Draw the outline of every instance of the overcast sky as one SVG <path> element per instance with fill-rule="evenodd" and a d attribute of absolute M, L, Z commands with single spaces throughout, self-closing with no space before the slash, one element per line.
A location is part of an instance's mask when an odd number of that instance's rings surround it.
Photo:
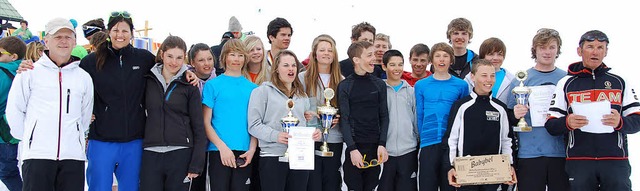
<path fill-rule="evenodd" d="M 472 22 L 475 34 L 469 47 L 476 52 L 482 41 L 490 37 L 501 38 L 507 46 L 507 54 L 503 67 L 513 72 L 532 67 L 534 62 L 530 57 L 531 40 L 539 28 L 552 28 L 559 31 L 563 41 L 562 52 L 556 65 L 565 70 L 570 63 L 580 60 L 576 52 L 580 36 L 588 30 L 597 29 L 606 33 L 610 37 L 609 54 L 604 60 L 614 73 L 624 76 L 627 82 L 638 82 L 640 79 L 636 44 L 638 40 L 636 26 L 640 14 L 636 7 L 619 1 L 578 1 L 544 0 L 519 1 L 471 0 L 445 1 L 407 1 L 403 0 L 371 1 L 350 0 L 298 1 L 247 0 L 241 1 L 202 1 L 190 0 L 168 1 L 125 0 L 93 1 L 89 0 L 8 0 L 28 22 L 32 32 L 43 30 L 46 22 L 54 17 L 75 18 L 81 24 L 91 19 L 100 18 L 107 20 L 111 11 L 126 10 L 132 14 L 135 28 L 140 29 L 144 27 L 144 21 L 148 20 L 153 29 L 149 35 L 160 43 L 169 33 L 182 37 L 189 44 L 203 42 L 212 45 L 218 44 L 223 33 L 227 31 L 229 18 L 236 15 L 245 31 L 254 31 L 267 45 L 266 30 L 268 22 L 276 17 L 285 17 L 292 25 L 294 31 L 290 48 L 302 59 L 309 54 L 313 38 L 321 34 L 329 34 L 337 40 L 338 52 L 340 59 L 346 58 L 346 50 L 350 42 L 351 26 L 364 21 L 369 22 L 374 25 L 379 33 L 390 35 L 393 48 L 401 51 L 405 56 L 408 64 L 408 52 L 415 43 L 425 43 L 430 47 L 437 42 L 447 42 L 446 33 L 447 24 L 454 18 L 465 17 Z M 640 165 L 640 142 L 639 135 L 630 135 L 631 163 L 637 170 Z M 78 44 L 88 44 L 79 31 Z M 632 179 L 640 180 L 640 172 L 634 172 Z"/>

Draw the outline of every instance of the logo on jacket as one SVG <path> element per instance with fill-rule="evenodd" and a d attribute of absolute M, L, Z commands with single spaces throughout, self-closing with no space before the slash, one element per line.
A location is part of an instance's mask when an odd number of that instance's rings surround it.
<path fill-rule="evenodd" d="M 605 81 L 604 83 L 605 89 L 611 89 L 612 84 L 611 83 L 610 81 Z"/>
<path fill-rule="evenodd" d="M 500 116 L 499 112 L 495 111 L 486 111 L 487 122 L 488 121 L 499 121 L 499 116 Z"/>
<path fill-rule="evenodd" d="M 633 95 L 635 100 L 638 100 L 638 98 L 635 92 L 635 89 L 632 88 L 631 91 Z"/>
<path fill-rule="evenodd" d="M 133 71 L 134 70 L 137 70 L 141 67 L 139 66 L 132 66 Z"/>

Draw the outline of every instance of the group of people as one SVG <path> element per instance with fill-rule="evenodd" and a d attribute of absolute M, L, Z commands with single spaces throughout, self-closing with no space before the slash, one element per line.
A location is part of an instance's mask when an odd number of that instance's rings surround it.
<path fill-rule="evenodd" d="M 597 30 L 588 31 L 580 37 L 577 51 L 583 60 L 570 65 L 568 72 L 554 66 L 563 43 L 557 30 L 541 28 L 532 39 L 531 54 L 535 63 L 527 72 L 529 77 L 521 83 L 533 89 L 527 106 L 517 101 L 511 90 L 520 83 L 513 74 L 502 67 L 507 47 L 498 37 L 484 40 L 477 54 L 466 48 L 474 33 L 471 22 L 464 18 L 453 19 L 447 27 L 447 42 L 432 45 L 417 44 L 408 52 L 412 72 L 404 71 L 404 54 L 391 48 L 390 36 L 377 33 L 375 27 L 363 21 L 352 28 L 351 44 L 347 50 L 348 59 L 339 62 L 335 39 L 323 33 L 313 40 L 311 54 L 302 62 L 288 47 L 294 29 L 285 18 L 275 18 L 267 27 L 269 51 L 258 36 L 230 33 L 218 53 L 204 43 L 189 46 L 178 36 L 167 36 L 156 54 L 132 46 L 133 25 L 131 13 L 111 12 L 105 30 L 107 40 L 96 40 L 91 53 L 81 59 L 71 54 L 76 45 L 75 28 L 68 19 L 57 18 L 46 23 L 44 40 L 47 48 L 34 62 L 25 57 L 27 46 L 17 37 L 0 38 L 0 84 L 1 122 L 2 181 L 12 190 L 84 190 L 85 170 L 89 191 L 110 191 L 114 172 L 120 190 L 205 190 L 208 184 L 211 190 L 341 190 L 342 181 L 352 190 L 514 190 L 631 190 L 630 173 L 626 135 L 640 131 L 640 104 L 633 88 L 620 77 L 611 73 L 603 61 L 607 53 L 609 40 L 605 33 Z M 462 185 L 458 183 L 454 162 L 456 157 L 486 155 L 505 154 L 510 156 L 512 181 L 491 185 Z M 285 155 L 291 135 L 282 129 L 281 120 L 289 113 L 300 121 L 298 126 L 312 128 L 317 151 L 325 140 L 333 157 L 315 156 L 314 170 L 293 170 L 279 158 Z M 574 114 L 573 103 L 610 101 L 612 113 L 602 116 L 602 121 L 589 121 L 586 116 Z M 339 110 L 326 139 L 322 139 L 322 124 L 316 109 L 325 104 L 324 89 L 334 89 L 337 95 L 328 102 Z M 599 123 L 612 129 L 608 132 L 594 133 L 580 129 L 591 123 Z M 514 132 L 513 127 L 523 117 L 534 127 L 532 132 Z M 86 37 L 102 32 L 91 25 L 82 25 Z M 22 164 L 22 177 L 18 171 L 18 157 Z"/>

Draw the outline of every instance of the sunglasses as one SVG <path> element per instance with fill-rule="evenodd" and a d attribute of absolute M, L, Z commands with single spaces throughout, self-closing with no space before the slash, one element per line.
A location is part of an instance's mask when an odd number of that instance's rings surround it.
<path fill-rule="evenodd" d="M 549 33 L 554 36 L 558 36 L 559 35 L 558 31 L 557 31 L 553 29 L 546 28 L 542 28 L 538 30 L 537 33 L 537 34 L 544 33 Z"/>
<path fill-rule="evenodd" d="M 368 162 L 364 159 L 366 159 L 366 153 L 363 157 L 363 162 L 364 166 L 360 168 L 363 169 L 364 169 L 372 167 L 379 166 L 380 164 L 377 159 L 372 159 L 372 160 Z"/>
<path fill-rule="evenodd" d="M 599 35 L 595 34 L 597 35 L 588 35 L 584 37 L 580 40 L 583 42 L 583 41 L 587 41 L 591 42 L 597 40 L 601 42 L 606 42 L 608 43 L 609 41 L 607 37 L 603 35 Z"/>
<path fill-rule="evenodd" d="M 101 29 L 100 27 L 92 26 L 82 26 L 82 29 L 85 31 L 92 31 Z"/>
<path fill-rule="evenodd" d="M 120 16 L 124 18 L 131 18 L 130 12 L 129 14 L 127 11 L 117 12 L 119 11 L 113 11 L 115 12 L 111 12 L 110 17 L 116 17 Z"/>
<path fill-rule="evenodd" d="M 7 51 L 0 51 L 0 54 L 8 55 L 11 56 L 13 54 Z"/>

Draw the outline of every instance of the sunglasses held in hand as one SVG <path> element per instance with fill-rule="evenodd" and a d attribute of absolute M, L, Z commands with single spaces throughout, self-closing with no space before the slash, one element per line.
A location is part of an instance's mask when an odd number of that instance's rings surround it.
<path fill-rule="evenodd" d="M 366 153 L 363 157 L 363 162 L 364 166 L 360 168 L 363 169 L 369 168 L 373 167 L 378 166 L 380 165 L 377 159 L 372 159 L 372 160 L 368 162 L 366 160 L 366 155 L 367 157 Z"/>

